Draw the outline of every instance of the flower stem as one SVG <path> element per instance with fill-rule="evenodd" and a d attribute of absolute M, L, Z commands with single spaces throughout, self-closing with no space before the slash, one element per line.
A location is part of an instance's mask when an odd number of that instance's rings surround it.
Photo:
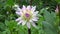
<path fill-rule="evenodd" d="M 30 0 L 30 5 L 32 5 L 32 1 L 34 0 Z"/>
<path fill-rule="evenodd" d="M 31 34 L 31 29 L 28 29 L 28 34 Z"/>

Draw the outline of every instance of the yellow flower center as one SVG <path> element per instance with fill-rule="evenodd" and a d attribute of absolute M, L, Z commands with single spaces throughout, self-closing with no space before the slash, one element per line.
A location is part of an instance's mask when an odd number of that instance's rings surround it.
<path fill-rule="evenodd" d="M 23 16 L 22 16 L 24 20 L 28 21 L 32 18 L 32 14 L 30 10 L 25 10 L 27 11 L 23 12 Z"/>

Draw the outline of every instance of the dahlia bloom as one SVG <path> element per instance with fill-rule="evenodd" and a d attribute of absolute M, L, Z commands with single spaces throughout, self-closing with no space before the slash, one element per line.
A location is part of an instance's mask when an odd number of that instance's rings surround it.
<path fill-rule="evenodd" d="M 15 11 L 16 9 L 16 14 L 19 15 L 19 16 L 20 17 L 15 20 L 19 23 L 17 24 L 27 25 L 28 28 L 30 28 L 32 24 L 33 27 L 37 27 L 36 26 L 35 22 L 38 21 L 38 11 L 34 11 L 36 10 L 36 6 L 30 6 L 30 5 L 26 7 L 26 6 L 23 5 L 22 9 L 21 7 L 20 9 L 18 5 L 14 5 L 14 7 L 16 7 Z M 31 24 L 31 25 L 30 26 L 30 24 Z"/>

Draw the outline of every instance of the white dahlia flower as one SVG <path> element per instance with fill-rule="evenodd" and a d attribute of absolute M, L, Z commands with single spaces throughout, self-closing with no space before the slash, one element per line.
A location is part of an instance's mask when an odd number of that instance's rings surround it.
<path fill-rule="evenodd" d="M 15 20 L 19 22 L 17 23 L 20 24 L 25 25 L 26 24 L 29 29 L 31 27 L 30 24 L 34 27 L 36 27 L 36 26 L 35 22 L 38 21 L 38 11 L 34 11 L 36 10 L 36 6 L 30 6 L 30 5 L 26 7 L 26 6 L 23 5 L 22 9 L 21 7 L 20 9 L 18 5 L 14 5 L 14 7 L 16 7 L 15 11 L 16 9 L 16 14 L 20 16 L 20 17 Z"/>

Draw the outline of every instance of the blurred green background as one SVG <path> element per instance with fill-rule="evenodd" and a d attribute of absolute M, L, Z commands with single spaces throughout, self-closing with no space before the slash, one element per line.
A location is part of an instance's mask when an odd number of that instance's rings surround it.
<path fill-rule="evenodd" d="M 31 34 L 60 34 L 60 22 L 59 13 L 60 9 L 57 14 L 56 11 L 55 12 L 57 5 L 59 9 L 60 7 L 60 0 L 0 0 L 0 34 L 28 34 L 28 28 L 26 26 L 18 25 L 17 26 L 17 22 L 15 20 L 18 16 L 15 14 L 15 10 L 11 7 L 15 4 L 18 4 L 21 8 L 24 4 L 26 6 L 31 5 L 32 6 L 36 6 L 37 8 L 35 9 L 39 11 L 39 20 L 37 22 L 37 27 L 39 28 L 35 28 L 31 26 Z"/>

